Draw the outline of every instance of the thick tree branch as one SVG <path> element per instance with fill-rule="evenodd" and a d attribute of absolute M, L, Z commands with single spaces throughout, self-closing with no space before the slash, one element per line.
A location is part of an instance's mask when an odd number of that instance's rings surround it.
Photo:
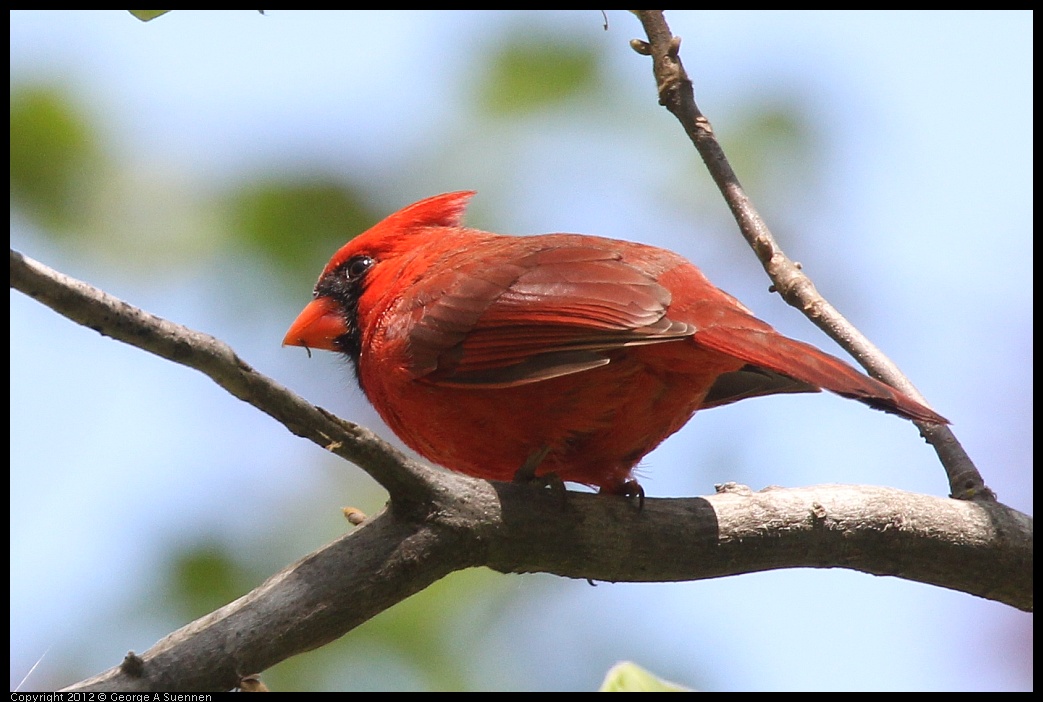
<path fill-rule="evenodd" d="M 629 500 L 543 490 L 530 486 L 486 482 L 413 463 L 368 432 L 312 406 L 248 366 L 220 341 L 150 314 L 11 251 L 11 285 L 85 326 L 198 370 L 301 435 L 360 465 L 391 491 L 391 505 L 360 528 L 284 570 L 242 598 L 168 636 L 144 654 L 70 689 L 84 690 L 228 689 L 244 676 L 261 671 L 290 656 L 320 646 L 454 570 L 482 565 L 504 572 L 546 572 L 574 578 L 633 582 L 691 580 L 788 567 L 843 567 L 879 575 L 891 575 L 966 592 L 1024 609 L 1032 608 L 1032 523 L 1028 517 L 999 504 L 963 502 L 874 487 L 840 486 L 753 491 L 730 484 L 708 498 L 646 500 L 642 510 Z"/>
<path fill-rule="evenodd" d="M 740 231 L 758 257 L 777 291 L 788 304 L 797 308 L 849 353 L 871 374 L 923 403 L 929 404 L 894 364 L 818 292 L 811 280 L 782 250 L 744 190 L 717 140 L 710 123 L 695 103 L 693 85 L 684 68 L 679 55 L 681 40 L 672 34 L 661 10 L 632 10 L 643 26 L 649 41 L 634 40 L 630 43 L 636 52 L 652 57 L 660 103 L 676 117 L 694 144 L 737 221 Z M 943 425 L 917 423 L 922 435 L 934 447 L 947 474 L 952 496 L 961 499 L 995 500 L 994 495 L 950 429 Z"/>
<path fill-rule="evenodd" d="M 641 511 L 628 501 L 570 492 L 565 501 L 551 491 L 443 474 L 444 485 L 427 516 L 420 519 L 390 508 L 367 521 L 359 529 L 290 566 L 242 598 L 178 630 L 132 661 L 68 688 L 73 691 L 223 690 L 233 686 L 246 674 L 263 670 L 286 657 L 323 645 L 455 569 L 484 565 L 503 572 L 549 572 L 569 577 L 605 581 L 665 581 L 692 580 L 789 567 L 843 567 L 877 575 L 890 575 L 962 590 L 1027 609 L 1032 607 L 1031 520 L 996 503 L 956 501 L 876 487 L 833 485 L 757 492 L 733 484 L 706 498 L 647 500 Z"/>

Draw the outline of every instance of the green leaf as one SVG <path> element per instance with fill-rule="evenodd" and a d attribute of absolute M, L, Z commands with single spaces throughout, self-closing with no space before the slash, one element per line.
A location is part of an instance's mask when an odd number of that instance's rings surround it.
<path fill-rule="evenodd" d="M 229 229 L 236 237 L 235 243 L 255 251 L 293 276 L 314 277 L 335 250 L 380 219 L 358 191 L 343 183 L 320 176 L 307 181 L 273 180 L 252 184 L 234 195 L 228 203 Z"/>
<path fill-rule="evenodd" d="M 576 43 L 564 37 L 540 33 L 527 28 L 523 37 L 513 37 L 489 58 L 487 74 L 479 82 L 478 101 L 484 110 L 495 116 L 516 116 L 564 104 L 582 95 L 590 93 L 598 85 L 599 71 L 599 56 L 594 46 Z"/>
<path fill-rule="evenodd" d="M 180 617 L 196 617 L 225 605 L 247 592 L 256 585 L 259 575 L 249 571 L 225 544 L 215 541 L 207 541 L 183 549 L 174 554 L 165 580 Z"/>
<path fill-rule="evenodd" d="M 71 228 L 81 224 L 96 190 L 103 161 L 97 132 L 89 117 L 70 99 L 66 90 L 58 86 L 35 84 L 12 88 L 10 99 L 10 159 L 11 199 L 22 211 L 43 226 L 60 230 Z"/>
<path fill-rule="evenodd" d="M 683 686 L 663 680 L 640 666 L 632 662 L 626 661 L 615 664 L 608 672 L 599 690 L 601 692 L 687 692 L 692 690 Z"/>
<path fill-rule="evenodd" d="M 149 21 L 166 13 L 170 12 L 170 10 L 128 10 L 133 16 L 144 22 Z"/>

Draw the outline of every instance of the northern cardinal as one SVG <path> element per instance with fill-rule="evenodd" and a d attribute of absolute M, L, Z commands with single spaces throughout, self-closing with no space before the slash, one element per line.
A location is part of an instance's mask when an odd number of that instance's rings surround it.
<path fill-rule="evenodd" d="M 829 391 L 910 419 L 946 424 L 943 417 L 913 399 L 805 343 L 782 336 L 734 298 L 712 285 L 694 265 L 673 252 L 637 243 L 573 234 L 506 236 L 461 227 L 462 214 L 474 191 L 435 195 L 404 208 L 352 239 L 332 256 L 315 285 L 314 297 L 289 328 L 283 344 L 342 352 L 353 360 L 358 383 L 385 422 L 405 443 L 427 459 L 455 471 L 490 480 L 511 480 L 521 471 L 596 487 L 609 494 L 644 495 L 631 473 L 638 461 L 701 410 L 764 394 Z"/>

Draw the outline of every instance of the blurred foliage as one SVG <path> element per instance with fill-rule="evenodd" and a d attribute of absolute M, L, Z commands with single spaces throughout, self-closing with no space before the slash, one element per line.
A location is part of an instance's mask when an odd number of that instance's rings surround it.
<path fill-rule="evenodd" d="M 192 183 L 186 183 L 143 158 L 144 166 L 120 158 L 118 146 L 110 151 L 92 117 L 66 86 L 47 83 L 24 83 L 11 90 L 11 207 L 38 227 L 39 232 L 76 247 L 84 254 L 118 267 L 123 274 L 141 273 L 158 282 L 181 266 L 196 266 L 225 248 L 240 260 L 244 251 L 252 254 L 273 271 L 295 281 L 313 278 L 332 252 L 386 214 L 369 204 L 360 189 L 340 179 L 308 171 L 298 177 L 266 175 L 254 180 L 243 180 L 209 198 L 201 195 Z M 105 106 L 97 110 L 104 120 Z"/>
<path fill-rule="evenodd" d="M 84 102 L 72 87 L 60 83 L 24 81 L 11 88 L 11 209 L 35 226 L 34 232 L 54 239 L 86 257 L 107 262 L 125 275 L 139 274 L 157 282 L 176 274 L 181 266 L 198 264 L 200 258 L 212 253 L 220 237 L 208 203 L 194 189 L 163 168 L 168 164 L 143 157 L 137 162 L 126 155 L 141 156 L 143 149 L 124 150 L 107 119 L 107 106 Z"/>
<path fill-rule="evenodd" d="M 164 579 L 170 594 L 168 601 L 177 609 L 179 618 L 189 621 L 223 606 L 236 599 L 258 585 L 258 573 L 248 566 L 230 550 L 226 544 L 214 541 L 208 541 L 171 554 L 168 566 L 168 574 Z"/>
<path fill-rule="evenodd" d="M 824 145 L 807 103 L 800 104 L 794 95 L 788 100 L 763 100 L 754 95 L 743 106 L 742 112 L 729 121 L 720 136 L 732 166 L 744 184 L 762 190 L 768 195 L 774 194 L 803 203 L 800 191 L 814 184 L 816 174 L 821 173 Z"/>
<path fill-rule="evenodd" d="M 10 99 L 10 193 L 12 205 L 17 207 L 37 225 L 54 235 L 64 235 L 78 221 L 84 217 L 98 191 L 95 185 L 102 177 L 101 147 L 97 129 L 87 114 L 74 103 L 65 87 L 51 84 L 32 83 L 12 87 Z"/>
<path fill-rule="evenodd" d="M 484 62 L 488 67 L 485 75 L 479 77 L 476 97 L 485 114 L 495 117 L 519 118 L 546 108 L 562 105 L 591 92 L 600 81 L 601 60 L 595 46 L 576 42 L 575 37 L 548 33 L 532 26 L 507 34 L 503 43 L 496 45 L 493 52 Z"/>
<path fill-rule="evenodd" d="M 507 587 L 514 577 L 495 573 L 487 569 L 472 569 L 451 574 L 363 624 L 338 641 L 323 648 L 281 663 L 265 675 L 280 689 L 302 689 L 310 679 L 313 687 L 320 681 L 329 689 L 386 689 L 389 685 L 404 689 L 455 691 L 473 690 L 482 688 L 482 672 L 475 667 L 471 648 L 489 635 L 482 629 L 490 626 L 490 613 L 511 606 L 508 600 L 527 596 Z"/>
<path fill-rule="evenodd" d="M 363 200 L 360 192 L 341 182 L 315 174 L 299 179 L 272 179 L 244 184 L 229 196 L 225 209 L 234 247 L 241 243 L 295 279 L 316 277 L 332 253 L 356 235 L 364 231 L 384 216 Z"/>
<path fill-rule="evenodd" d="M 482 568 L 450 575 L 367 622 L 339 640 L 306 654 L 292 658 L 264 672 L 264 681 L 272 690 L 377 688 L 393 684 L 395 670 L 416 670 L 417 680 L 426 690 L 466 690 L 480 686 L 466 653 L 470 642 L 458 639 L 462 629 L 475 636 L 472 619 L 502 598 L 507 577 Z M 207 614 L 246 594 L 285 564 L 266 562 L 264 551 L 252 544 L 235 551 L 226 543 L 208 540 L 181 549 L 170 555 L 164 581 L 168 594 L 164 599 L 178 621 L 187 622 Z"/>

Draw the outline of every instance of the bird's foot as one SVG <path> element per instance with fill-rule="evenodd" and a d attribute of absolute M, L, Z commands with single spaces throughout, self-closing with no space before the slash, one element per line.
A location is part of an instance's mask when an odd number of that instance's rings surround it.
<path fill-rule="evenodd" d="M 610 494 L 622 496 L 626 498 L 637 498 L 638 510 L 642 510 L 644 505 L 645 495 L 644 489 L 636 479 L 628 479 L 613 487 L 603 486 L 599 489 L 599 494 Z"/>

